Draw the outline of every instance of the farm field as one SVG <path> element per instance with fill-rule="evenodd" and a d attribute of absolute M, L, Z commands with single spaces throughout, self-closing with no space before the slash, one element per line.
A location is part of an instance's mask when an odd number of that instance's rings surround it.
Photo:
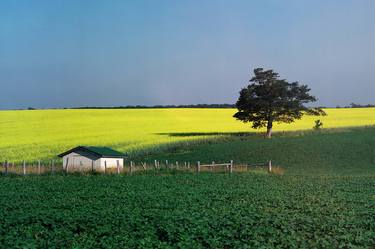
<path fill-rule="evenodd" d="M 116 129 L 100 129 L 95 133 L 96 123 L 87 123 L 88 130 L 83 128 L 84 124 L 66 124 L 72 132 L 57 132 L 59 125 L 42 128 L 43 119 L 36 119 L 40 136 L 36 136 L 48 150 L 43 151 L 43 147 L 32 148 L 30 143 L 18 144 L 18 148 L 29 148 L 34 154 L 28 152 L 14 153 L 15 158 L 21 155 L 39 156 L 41 152 L 48 154 L 69 145 L 62 143 L 55 147 L 47 147 L 54 144 L 50 133 L 53 129 L 57 138 L 64 142 L 64 136 L 92 143 L 99 142 L 107 136 L 118 139 L 110 133 L 128 135 L 130 141 L 139 141 L 138 148 L 130 144 L 117 144 L 118 148 L 139 150 L 132 154 L 132 160 L 152 162 L 153 159 L 175 161 L 225 162 L 231 159 L 238 163 L 258 163 L 272 159 L 275 166 L 280 166 L 286 173 L 282 175 L 267 174 L 263 171 L 251 171 L 247 173 L 213 173 L 203 172 L 199 174 L 165 170 L 127 175 L 90 175 L 0 176 L 0 248 L 7 248 L 329 248 L 373 248 L 375 243 L 375 127 L 371 125 L 374 109 L 337 109 L 348 124 L 353 117 L 358 117 L 358 123 L 365 127 L 345 128 L 344 122 L 337 122 L 336 129 L 324 129 L 318 132 L 307 130 L 310 121 L 302 120 L 294 126 L 279 126 L 291 129 L 285 133 L 276 133 L 273 139 L 265 139 L 258 133 L 245 132 L 250 128 L 228 117 L 227 122 L 233 125 L 229 127 L 223 126 L 212 112 L 230 112 L 226 109 L 198 111 L 211 113 L 212 124 L 199 126 L 202 120 L 209 120 L 205 115 L 198 115 L 197 110 L 177 110 L 136 110 L 148 112 L 157 111 L 168 113 L 169 126 L 164 126 L 158 117 L 159 126 L 149 126 L 144 130 L 139 127 L 128 127 L 128 133 L 117 133 Z M 195 122 L 179 121 L 170 112 L 195 113 Z M 30 127 L 25 126 L 12 134 L 20 138 Z M 124 121 L 101 123 L 119 128 Z M 145 136 L 144 140 L 132 133 L 131 128 Z M 367 119 L 359 115 L 366 110 Z M 78 113 L 91 110 L 71 110 Z M 324 121 L 326 128 L 332 121 Z M 24 123 L 13 122 L 15 127 Z M 345 115 L 345 111 L 358 114 Z M 113 111 L 99 110 L 104 113 Z M 148 121 L 152 122 L 151 113 Z"/>
<path fill-rule="evenodd" d="M 152 165 L 154 158 L 164 163 L 165 159 L 172 163 L 176 161 L 183 162 L 187 161 L 196 164 L 197 159 L 203 163 L 220 162 L 227 162 L 234 159 L 235 164 L 247 164 L 266 163 L 271 159 L 273 165 L 282 167 L 286 175 L 316 175 L 367 176 L 371 175 L 375 176 L 375 126 L 363 128 L 351 128 L 327 130 L 316 132 L 292 132 L 284 134 L 277 134 L 271 139 L 265 139 L 261 136 L 256 134 L 234 135 L 226 137 L 216 138 L 199 142 L 178 144 L 175 146 L 171 146 L 163 151 L 153 153 L 149 155 L 140 155 L 134 158 L 135 161 L 147 161 Z"/>
<path fill-rule="evenodd" d="M 64 110 L 0 111 L 0 161 L 8 160 L 12 161 L 48 159 L 65 150 L 77 145 L 93 145 L 110 146 L 115 149 L 133 154 L 148 150 L 155 151 L 162 145 L 184 141 L 207 139 L 230 133 L 249 132 L 263 132 L 249 128 L 251 124 L 244 124 L 232 118 L 235 109 L 148 109 L 98 110 Z M 360 108 L 358 109 L 325 109 L 329 116 L 321 118 L 325 128 L 333 128 L 375 125 L 375 108 Z M 281 131 L 311 130 L 316 117 L 307 117 L 290 125 L 286 124 L 275 124 L 274 131 Z"/>
<path fill-rule="evenodd" d="M 120 1 L 26 1 L 0 0 L 0 249 L 280 249 L 375 249 L 375 85 L 373 74 L 375 66 L 375 0 L 351 1 L 220 1 L 158 0 Z"/>
<path fill-rule="evenodd" d="M 276 176 L 247 173 L 239 174 L 169 174 L 165 173 L 128 176 L 117 175 L 0 177 L 0 247 L 5 248 L 372 248 L 375 244 L 375 177 L 301 176 Z"/>

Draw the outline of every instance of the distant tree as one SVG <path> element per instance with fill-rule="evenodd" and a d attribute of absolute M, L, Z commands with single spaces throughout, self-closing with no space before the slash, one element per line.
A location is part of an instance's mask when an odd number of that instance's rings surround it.
<path fill-rule="evenodd" d="M 313 128 L 313 129 L 318 130 L 319 130 L 323 127 L 323 123 L 320 119 L 316 119 L 318 120 L 315 120 L 315 124 Z"/>
<path fill-rule="evenodd" d="M 271 138 L 272 134 L 273 122 L 286 123 L 292 123 L 297 119 L 301 119 L 304 114 L 309 115 L 327 115 L 321 108 L 309 108 L 304 105 L 307 103 L 316 101 L 315 97 L 309 94 L 310 90 L 307 85 L 301 85 L 297 82 L 290 83 L 283 79 L 279 79 L 279 74 L 271 70 L 263 70 L 263 68 L 257 68 L 253 70 L 255 76 L 250 79 L 250 84 L 241 90 L 239 98 L 236 104 L 238 111 L 234 116 L 236 119 L 246 123 L 248 122 L 252 122 L 252 128 L 258 128 L 267 127 L 266 137 Z"/>
<path fill-rule="evenodd" d="M 346 107 L 349 108 L 362 108 L 375 107 L 375 105 L 370 104 L 364 105 L 353 103 L 352 103 L 348 106 Z"/>
<path fill-rule="evenodd" d="M 350 108 L 356 108 L 363 107 L 359 104 L 357 104 L 352 102 L 351 104 L 350 102 Z"/>

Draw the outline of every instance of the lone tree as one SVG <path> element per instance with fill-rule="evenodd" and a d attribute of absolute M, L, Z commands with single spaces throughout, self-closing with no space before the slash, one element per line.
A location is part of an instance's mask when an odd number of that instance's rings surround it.
<path fill-rule="evenodd" d="M 292 123 L 297 119 L 301 119 L 304 114 L 309 115 L 314 115 L 318 116 L 327 114 L 320 108 L 309 108 L 305 106 L 306 103 L 315 102 L 316 98 L 308 93 L 310 90 L 307 85 L 301 85 L 297 82 L 288 83 L 285 79 L 280 79 L 278 74 L 272 70 L 263 70 L 263 68 L 256 68 L 254 71 L 254 77 L 249 81 L 250 83 L 247 87 L 242 89 L 238 100 L 236 104 L 238 111 L 234 116 L 237 119 L 245 123 L 252 122 L 252 128 L 258 128 L 267 127 L 267 132 L 266 137 L 271 138 L 272 132 L 273 122 L 283 123 Z"/>

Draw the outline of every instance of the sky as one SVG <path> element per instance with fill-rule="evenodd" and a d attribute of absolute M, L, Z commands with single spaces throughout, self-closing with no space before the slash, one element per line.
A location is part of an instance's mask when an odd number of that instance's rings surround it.
<path fill-rule="evenodd" d="M 375 103 L 375 1 L 371 0 L 267 0 L 263 1 L 237 0 L 149 0 L 145 1 L 107 0 L 0 0 L 0 109 L 34 108 L 53 108 L 87 106 L 152 105 L 215 103 L 235 103 L 241 89 L 247 85 L 254 68 L 274 69 L 282 78 L 309 85 L 318 100 L 314 105 L 325 106 L 348 105 L 352 102 L 362 104 Z"/>

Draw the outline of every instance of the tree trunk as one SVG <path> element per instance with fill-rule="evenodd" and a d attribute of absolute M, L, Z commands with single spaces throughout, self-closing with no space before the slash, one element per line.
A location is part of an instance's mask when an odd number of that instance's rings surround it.
<path fill-rule="evenodd" d="M 271 138 L 272 136 L 272 124 L 273 126 L 272 121 L 268 121 L 267 125 L 267 129 L 266 138 Z"/>

